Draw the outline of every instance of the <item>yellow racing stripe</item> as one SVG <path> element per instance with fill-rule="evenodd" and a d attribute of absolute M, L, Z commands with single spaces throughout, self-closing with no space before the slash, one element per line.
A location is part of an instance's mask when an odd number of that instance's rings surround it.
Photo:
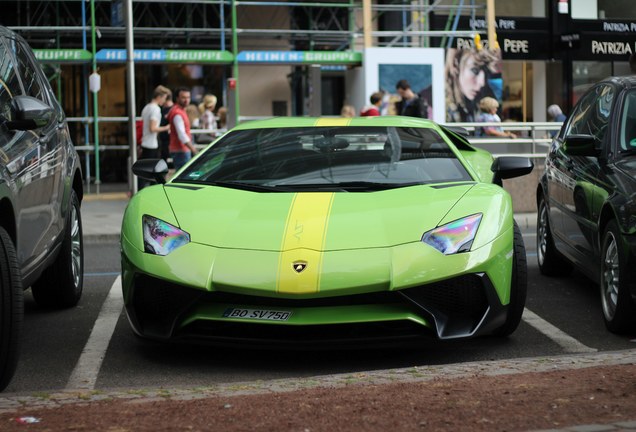
<path fill-rule="evenodd" d="M 278 267 L 277 292 L 299 294 L 319 292 L 323 252 L 325 244 L 330 213 L 335 194 L 330 192 L 324 193 L 299 193 L 295 195 L 290 207 L 282 243 Z"/>
<path fill-rule="evenodd" d="M 351 118 L 318 118 L 315 124 L 316 127 L 321 127 L 342 126 L 349 126 L 350 122 L 351 122 Z"/>

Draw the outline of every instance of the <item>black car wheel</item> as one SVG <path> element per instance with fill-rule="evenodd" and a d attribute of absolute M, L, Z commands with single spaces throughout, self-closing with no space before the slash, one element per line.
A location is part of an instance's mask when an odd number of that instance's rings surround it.
<path fill-rule="evenodd" d="M 71 196 L 71 201 L 63 243 L 59 254 L 54 263 L 49 267 L 32 287 L 33 296 L 38 304 L 45 307 L 58 308 L 66 308 L 74 306 L 78 303 L 81 297 L 83 286 L 83 243 L 80 204 L 76 194 L 73 190 Z"/>
<path fill-rule="evenodd" d="M 5 389 L 12 377 L 17 365 L 19 346 L 19 338 L 23 315 L 23 291 L 16 251 L 12 241 L 6 230 L 0 227 L 0 390 Z"/>
<path fill-rule="evenodd" d="M 607 225 L 603 234 L 601 258 L 601 277 L 600 284 L 602 308 L 606 326 L 611 332 L 619 333 L 628 330 L 634 324 L 636 313 L 629 291 L 627 283 L 627 255 L 621 235 L 616 222 L 612 220 Z"/>
<path fill-rule="evenodd" d="M 525 248 L 521 231 L 515 221 L 514 228 L 513 261 L 510 294 L 510 301 L 508 307 L 508 314 L 504 324 L 493 333 L 497 336 L 508 336 L 514 332 L 520 323 L 525 305 L 527 293 L 527 261 Z"/>
<path fill-rule="evenodd" d="M 559 254 L 554 245 L 554 241 L 551 233 L 547 206 L 544 198 L 542 195 L 539 201 L 537 223 L 537 234 L 536 238 L 537 244 L 537 258 L 539 268 L 542 274 L 549 276 L 566 276 L 572 273 L 572 265 L 568 262 Z"/>

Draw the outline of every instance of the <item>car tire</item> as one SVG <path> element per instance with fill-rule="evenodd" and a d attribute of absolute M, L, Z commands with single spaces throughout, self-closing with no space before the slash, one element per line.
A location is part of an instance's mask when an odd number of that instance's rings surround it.
<path fill-rule="evenodd" d="M 547 206 L 544 198 L 542 195 L 539 201 L 537 217 L 537 232 L 536 239 L 537 259 L 540 272 L 544 275 L 549 276 L 567 276 L 571 274 L 572 270 L 572 264 L 565 260 L 556 249 L 551 231 Z"/>
<path fill-rule="evenodd" d="M 527 261 L 525 247 L 521 231 L 516 222 L 514 222 L 513 256 L 513 260 L 510 290 L 510 301 L 508 305 L 507 317 L 505 323 L 494 332 L 494 335 L 504 337 L 508 336 L 514 332 L 520 323 L 525 305 L 527 293 Z"/>
<path fill-rule="evenodd" d="M 53 264 L 48 267 L 32 287 L 32 293 L 37 304 L 44 307 L 59 309 L 73 307 L 78 303 L 82 295 L 84 262 L 83 251 L 82 225 L 79 199 L 74 191 L 71 191 L 70 200 L 71 204 L 68 214 L 64 238 L 59 254 Z"/>
<path fill-rule="evenodd" d="M 23 314 L 23 291 L 16 251 L 11 238 L 4 228 L 0 227 L 0 391 L 5 389 L 14 374 L 17 365 Z"/>
<path fill-rule="evenodd" d="M 605 324 L 608 330 L 615 333 L 622 333 L 631 329 L 636 320 L 636 309 L 630 295 L 628 283 L 628 257 L 620 231 L 616 222 L 612 219 L 606 226 L 603 234 L 600 264 L 601 266 L 600 281 L 601 305 Z"/>

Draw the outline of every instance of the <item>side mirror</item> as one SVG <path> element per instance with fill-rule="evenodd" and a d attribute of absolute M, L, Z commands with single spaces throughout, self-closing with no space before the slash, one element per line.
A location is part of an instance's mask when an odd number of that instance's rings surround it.
<path fill-rule="evenodd" d="M 5 123 L 9 130 L 32 130 L 40 128 L 48 124 L 52 119 L 54 115 L 54 109 L 38 99 L 30 96 L 15 96 L 11 103 L 12 118 Z"/>
<path fill-rule="evenodd" d="M 528 174 L 533 171 L 534 166 L 533 162 L 527 157 L 506 156 L 502 156 L 495 159 L 491 167 L 491 171 L 494 173 L 493 182 L 502 186 L 502 180 L 512 178 L 523 176 Z"/>
<path fill-rule="evenodd" d="M 169 170 L 167 163 L 162 159 L 142 159 L 135 162 L 132 167 L 132 170 L 134 174 L 146 180 L 155 181 L 160 184 L 165 184 L 166 180 L 165 178 Z"/>
<path fill-rule="evenodd" d="M 564 145 L 564 152 L 569 155 L 576 156 L 599 156 L 599 151 L 596 147 L 596 138 L 591 135 L 582 134 L 580 135 L 569 135 L 565 138 Z"/>
<path fill-rule="evenodd" d="M 466 128 L 458 126 L 446 125 L 445 124 L 444 128 L 449 131 L 461 136 L 465 137 L 469 137 L 470 135 L 469 131 Z"/>

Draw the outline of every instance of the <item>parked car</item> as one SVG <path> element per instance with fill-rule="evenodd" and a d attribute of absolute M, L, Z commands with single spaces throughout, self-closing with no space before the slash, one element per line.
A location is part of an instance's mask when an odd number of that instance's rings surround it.
<path fill-rule="evenodd" d="M 166 183 L 167 165 L 161 160 L 138 160 L 132 172 L 160 184 L 145 188 L 131 199 L 124 214 L 121 239 L 123 289 L 127 314 L 133 329 L 140 336 L 163 341 L 190 340 L 270 346 L 278 343 L 293 347 L 344 344 L 367 341 L 391 343 L 413 337 L 431 336 L 446 339 L 492 334 L 507 336 L 517 328 L 524 308 L 527 282 L 525 250 L 521 234 L 514 221 L 511 197 L 500 185 L 502 179 L 528 174 L 534 165 L 526 158 L 495 158 L 488 152 L 472 147 L 464 136 L 426 120 L 404 117 L 378 117 L 370 118 L 282 118 L 242 123 L 204 150 Z"/>
<path fill-rule="evenodd" d="M 556 276 L 569 275 L 574 266 L 599 285 L 603 318 L 608 329 L 613 332 L 623 332 L 634 328 L 636 317 L 636 188 L 636 76 L 608 78 L 591 87 L 580 99 L 560 131 L 553 141 L 545 162 L 545 174 L 541 177 L 537 192 L 538 215 L 537 232 L 537 254 L 540 271 L 545 275 Z"/>
<path fill-rule="evenodd" d="M 47 80 L 27 43 L 18 34 L 0 26 L 0 319 L 0 390 L 7 386 L 17 366 L 21 323 L 23 312 L 23 289 L 31 288 L 36 302 L 43 306 L 60 308 L 74 306 L 81 297 L 83 282 L 83 250 L 80 205 L 83 195 L 81 173 L 76 151 L 71 141 L 64 114 Z"/>

